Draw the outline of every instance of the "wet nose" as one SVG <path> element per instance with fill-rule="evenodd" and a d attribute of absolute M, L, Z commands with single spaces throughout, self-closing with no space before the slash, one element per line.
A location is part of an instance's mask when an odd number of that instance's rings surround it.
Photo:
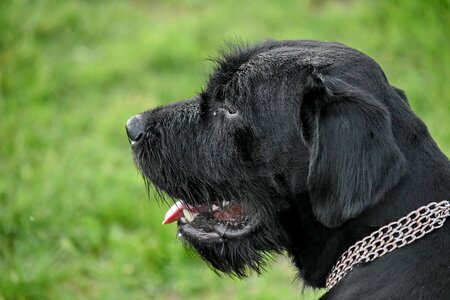
<path fill-rule="evenodd" d="M 128 120 L 126 124 L 126 128 L 127 134 L 129 139 L 132 144 L 137 142 L 143 137 L 144 133 L 144 125 L 142 121 L 141 120 L 141 115 L 137 115 L 132 117 Z"/>

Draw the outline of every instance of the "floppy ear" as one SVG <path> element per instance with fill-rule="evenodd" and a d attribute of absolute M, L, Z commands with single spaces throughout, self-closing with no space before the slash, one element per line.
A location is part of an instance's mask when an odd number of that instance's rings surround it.
<path fill-rule="evenodd" d="M 300 116 L 302 136 L 310 151 L 310 160 L 308 180 L 308 186 L 314 214 L 319 221 L 330 227 L 335 227 L 356 216 L 366 209 L 372 207 L 382 199 L 385 193 L 395 185 L 402 176 L 405 164 L 405 159 L 395 141 L 391 128 L 391 117 L 386 107 L 371 94 L 334 77 L 321 75 L 315 72 L 305 90 L 300 109 Z"/>

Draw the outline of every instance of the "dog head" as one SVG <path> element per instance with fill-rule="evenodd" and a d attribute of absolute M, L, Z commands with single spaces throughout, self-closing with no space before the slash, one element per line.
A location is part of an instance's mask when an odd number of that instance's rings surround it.
<path fill-rule="evenodd" d="M 177 220 L 179 233 L 183 240 L 216 269 L 226 273 L 244 276 L 249 268 L 259 272 L 263 267 L 267 253 L 287 250 L 302 226 L 326 230 L 338 227 L 379 202 L 385 193 L 395 185 L 402 176 L 404 165 L 404 157 L 397 144 L 392 125 L 396 110 L 410 110 L 403 94 L 388 84 L 382 70 L 372 59 L 357 51 L 340 44 L 308 41 L 292 41 L 282 42 L 268 41 L 249 48 L 236 48 L 217 61 L 217 66 L 203 92 L 191 99 L 145 112 L 130 119 L 127 128 L 135 162 L 147 183 L 151 183 L 177 201 L 166 217 L 166 222 Z"/>

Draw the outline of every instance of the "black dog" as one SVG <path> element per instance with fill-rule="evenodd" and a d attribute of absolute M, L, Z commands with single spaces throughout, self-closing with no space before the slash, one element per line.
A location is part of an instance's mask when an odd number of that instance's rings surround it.
<path fill-rule="evenodd" d="M 178 201 L 169 211 L 163 223 L 178 221 L 179 236 L 216 270 L 242 277 L 251 269 L 259 272 L 264 269 L 267 253 L 287 251 L 305 283 L 313 287 L 324 287 L 329 274 L 341 255 L 352 245 L 379 228 L 431 202 L 438 202 L 450 198 L 450 162 L 438 148 L 423 123 L 412 111 L 403 92 L 389 84 L 384 73 L 377 63 L 366 55 L 340 44 L 309 41 L 267 41 L 251 47 L 236 47 L 217 61 L 217 66 L 203 92 L 191 99 L 145 112 L 130 119 L 126 126 L 135 161 L 147 181 Z M 418 234 L 403 247 L 376 254 L 372 262 L 356 264 L 322 299 L 450 299 L 450 221 L 439 228 L 450 213 L 449 205 L 444 203 L 443 210 L 430 217 L 413 216 L 419 223 L 440 218 L 439 224 L 427 228 L 422 237 Z M 402 221 L 394 232 L 383 230 L 382 235 L 398 238 L 403 225 Z"/>

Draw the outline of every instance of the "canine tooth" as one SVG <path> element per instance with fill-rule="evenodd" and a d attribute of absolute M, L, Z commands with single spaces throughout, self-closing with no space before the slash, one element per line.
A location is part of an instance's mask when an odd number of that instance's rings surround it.
<path fill-rule="evenodd" d="M 225 207 L 229 205 L 230 203 L 230 201 L 225 201 L 225 199 L 222 203 L 223 207 Z"/>
<path fill-rule="evenodd" d="M 187 223 L 187 222 L 186 218 L 182 217 L 181 216 L 180 221 L 183 223 Z"/>
<path fill-rule="evenodd" d="M 191 222 L 195 217 L 192 213 L 192 212 L 186 209 L 183 209 L 183 213 L 188 222 Z"/>
<path fill-rule="evenodd" d="M 215 211 L 220 209 L 220 207 L 214 204 L 212 206 L 212 210 Z"/>

